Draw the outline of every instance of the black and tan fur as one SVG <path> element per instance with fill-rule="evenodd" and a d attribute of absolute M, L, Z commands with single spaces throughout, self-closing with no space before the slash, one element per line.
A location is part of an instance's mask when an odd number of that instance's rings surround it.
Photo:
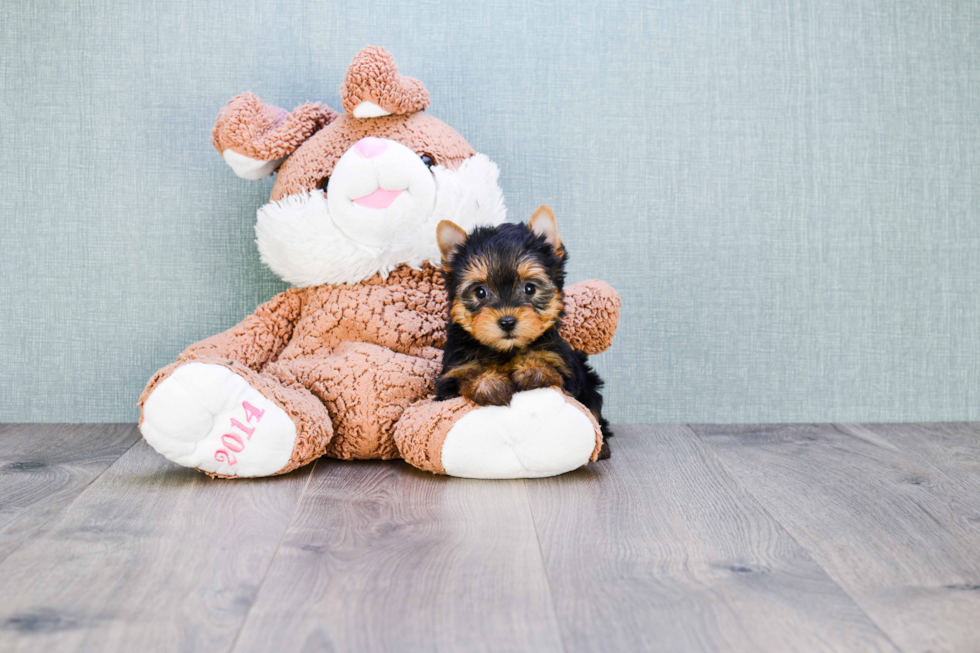
<path fill-rule="evenodd" d="M 442 374 L 436 384 L 436 400 L 462 396 L 481 405 L 508 405 L 514 392 L 546 387 L 561 387 L 593 413 L 600 425 L 604 438 L 611 436 L 607 421 L 601 415 L 603 382 L 587 362 L 587 356 L 572 349 L 559 335 L 564 308 L 563 291 L 567 253 L 559 238 L 552 209 L 542 205 L 527 224 L 506 224 L 495 227 L 478 227 L 469 236 L 451 221 L 439 222 L 437 237 L 443 258 L 450 307 Z M 600 458 L 608 457 L 608 444 L 604 444 Z"/>

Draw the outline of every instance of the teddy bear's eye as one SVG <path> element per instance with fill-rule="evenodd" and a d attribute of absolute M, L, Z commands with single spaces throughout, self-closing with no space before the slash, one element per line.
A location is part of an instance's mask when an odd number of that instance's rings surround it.
<path fill-rule="evenodd" d="M 431 169 L 436 164 L 434 159 L 430 155 L 424 154 L 420 157 L 424 165 Z"/>
<path fill-rule="evenodd" d="M 477 299 L 482 300 L 487 297 L 487 290 L 482 286 L 478 286 L 474 291 L 474 295 Z"/>

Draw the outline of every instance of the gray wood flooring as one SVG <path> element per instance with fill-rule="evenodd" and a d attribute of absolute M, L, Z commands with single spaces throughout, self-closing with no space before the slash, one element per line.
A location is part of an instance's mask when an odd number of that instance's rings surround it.
<path fill-rule="evenodd" d="M 551 480 L 489 482 L 435 477 L 400 463 L 319 461 L 284 477 L 247 481 L 213 480 L 170 463 L 148 448 L 133 425 L 0 425 L 0 651 L 980 651 L 980 424 L 819 425 L 618 427 L 612 459 Z"/>

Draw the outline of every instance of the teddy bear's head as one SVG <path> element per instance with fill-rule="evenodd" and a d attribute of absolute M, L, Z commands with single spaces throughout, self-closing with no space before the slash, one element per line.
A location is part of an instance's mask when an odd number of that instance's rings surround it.
<path fill-rule="evenodd" d="M 504 222 L 506 215 L 496 165 L 473 149 L 453 128 L 423 112 L 430 100 L 420 81 L 399 75 L 393 57 L 382 48 L 367 47 L 353 59 L 341 87 L 342 115 L 320 104 L 306 104 L 289 114 L 248 94 L 236 98 L 221 112 L 214 130 L 214 144 L 238 175 L 256 179 L 279 170 L 269 203 L 259 209 L 255 235 L 262 260 L 283 279 L 299 287 L 331 283 L 355 283 L 379 273 L 385 275 L 399 264 L 439 263 L 440 254 L 436 238 L 436 225 L 446 218 L 466 228 Z"/>

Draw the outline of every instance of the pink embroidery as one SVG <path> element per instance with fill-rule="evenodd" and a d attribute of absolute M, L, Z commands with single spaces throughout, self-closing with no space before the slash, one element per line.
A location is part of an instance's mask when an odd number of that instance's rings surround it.
<path fill-rule="evenodd" d="M 257 422 L 261 420 L 264 414 L 265 410 L 260 410 L 256 408 L 246 401 L 243 401 L 243 407 L 246 413 L 246 422 L 251 423 L 253 417 L 255 417 Z"/>
<path fill-rule="evenodd" d="M 233 432 L 228 432 L 221 437 L 221 441 L 226 448 L 215 451 L 215 459 L 220 462 L 226 462 L 230 465 L 235 465 L 238 459 L 229 451 L 237 453 L 242 452 L 245 447 L 245 440 Z M 242 404 L 245 414 L 246 422 L 251 423 L 253 419 L 258 423 L 264 415 L 265 410 L 258 409 L 245 400 Z M 247 426 L 235 418 L 230 418 L 231 426 L 238 429 L 246 435 L 246 439 L 250 440 L 255 431 L 256 427 Z"/>
<path fill-rule="evenodd" d="M 220 462 L 227 462 L 231 465 L 237 464 L 237 459 L 226 451 L 224 450 L 218 450 L 215 454 L 215 459 Z M 224 456 L 223 458 L 220 456 Z"/>
<path fill-rule="evenodd" d="M 223 444 L 230 450 L 237 453 L 242 451 L 244 448 L 244 443 L 241 437 L 232 433 L 224 434 L 221 439 Z"/>
<path fill-rule="evenodd" d="M 236 419 L 232 417 L 231 422 L 233 426 L 239 429 L 246 434 L 248 440 L 250 440 L 253 433 L 254 433 L 255 427 L 249 427 L 244 425 Z"/>

